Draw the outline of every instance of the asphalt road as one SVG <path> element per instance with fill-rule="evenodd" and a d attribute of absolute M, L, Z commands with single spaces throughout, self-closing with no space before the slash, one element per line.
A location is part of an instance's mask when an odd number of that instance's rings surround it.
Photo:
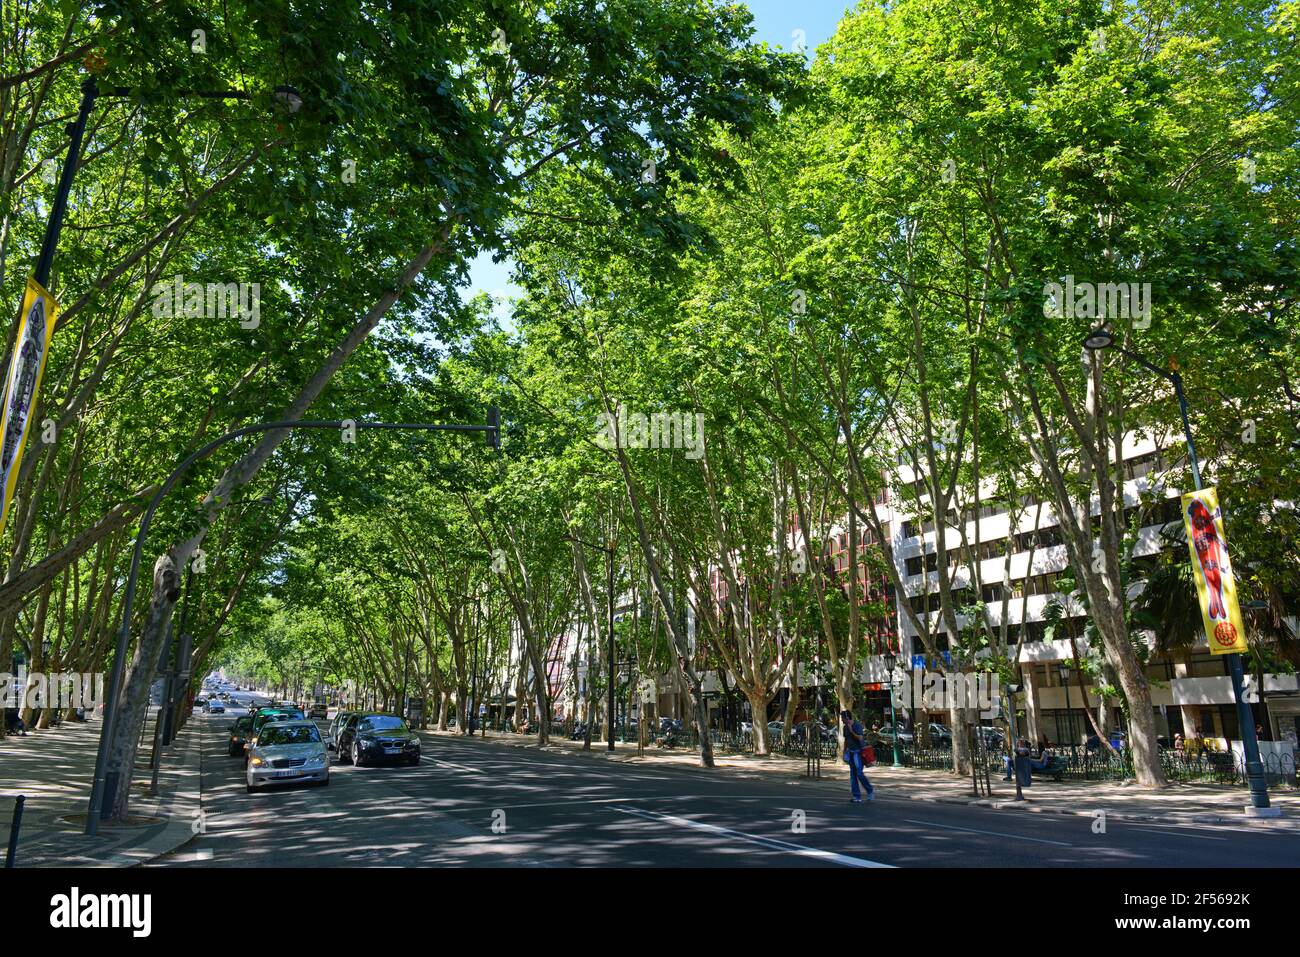
<path fill-rule="evenodd" d="M 188 845 L 156 861 L 158 866 L 295 867 L 364 866 L 798 867 L 1224 867 L 1242 864 L 1294 867 L 1300 858 L 1300 832 L 1232 825 L 1167 825 L 1109 820 L 1104 833 L 1094 833 L 1092 819 L 893 799 L 882 787 L 873 803 L 850 804 L 845 784 L 776 781 L 759 773 L 719 772 L 716 777 L 689 768 L 643 767 L 425 734 L 420 766 L 363 768 L 334 764 L 329 787 L 289 786 L 252 795 L 245 794 L 242 760 L 225 755 L 227 716 L 195 717 L 208 728 L 203 737 L 204 832 Z"/>

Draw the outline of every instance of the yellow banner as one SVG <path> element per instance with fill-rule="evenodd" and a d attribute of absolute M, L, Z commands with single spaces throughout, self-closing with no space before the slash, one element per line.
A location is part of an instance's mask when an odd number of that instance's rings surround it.
<path fill-rule="evenodd" d="M 4 532 L 8 508 L 12 500 L 39 390 L 50 341 L 59 307 L 51 295 L 33 278 L 29 277 L 24 295 L 19 327 L 5 382 L 3 412 L 0 422 L 0 495 L 0 536 Z"/>
<path fill-rule="evenodd" d="M 1184 494 L 1181 501 L 1192 567 L 1207 637 L 1212 655 L 1239 653 L 1249 650 L 1238 601 L 1216 489 L 1209 488 Z"/>

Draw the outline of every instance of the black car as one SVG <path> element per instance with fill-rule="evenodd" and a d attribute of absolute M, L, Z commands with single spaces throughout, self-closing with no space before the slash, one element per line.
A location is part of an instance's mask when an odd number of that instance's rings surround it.
<path fill-rule="evenodd" d="M 337 751 L 337 743 L 342 732 L 351 718 L 360 712 L 340 709 L 332 720 L 326 733 L 325 738 L 328 750 Z"/>
<path fill-rule="evenodd" d="M 351 716 L 338 735 L 336 746 L 341 761 L 349 760 L 357 766 L 388 762 L 415 765 L 419 763 L 421 750 L 420 740 L 399 716 L 374 712 L 363 712 Z"/>
<path fill-rule="evenodd" d="M 238 756 L 244 753 L 247 739 L 252 729 L 253 719 L 249 714 L 238 718 L 229 728 L 228 756 Z"/>

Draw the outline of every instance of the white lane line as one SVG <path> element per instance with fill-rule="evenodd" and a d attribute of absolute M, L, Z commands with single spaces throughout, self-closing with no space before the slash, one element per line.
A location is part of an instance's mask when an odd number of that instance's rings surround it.
<path fill-rule="evenodd" d="M 1069 843 L 1029 837 L 1021 834 L 1013 834 L 947 825 L 934 822 L 919 821 L 910 819 L 902 819 L 907 823 L 911 823 L 926 827 L 931 827 L 1014 839 L 1015 840 L 1032 842 L 1067 847 L 1074 846 Z"/>
<path fill-rule="evenodd" d="M 1131 827 L 1130 830 L 1136 830 L 1164 836 L 1172 836 L 1180 838 L 1185 838 L 1204 839 L 1218 841 L 1225 841 L 1229 838 L 1198 834 L 1172 833 L 1166 830 L 1159 830 L 1148 827 Z"/>
<path fill-rule="evenodd" d="M 650 820 L 673 824 L 740 840 L 785 852 L 851 867 L 864 868 L 893 868 L 893 865 L 822 850 L 751 834 L 672 815 L 628 807 L 610 807 L 614 811 Z"/>
<path fill-rule="evenodd" d="M 451 768 L 471 773 L 479 774 L 483 773 L 482 769 L 462 765 L 440 759 L 431 758 L 426 755 L 426 759 L 431 763 L 439 766 Z"/>

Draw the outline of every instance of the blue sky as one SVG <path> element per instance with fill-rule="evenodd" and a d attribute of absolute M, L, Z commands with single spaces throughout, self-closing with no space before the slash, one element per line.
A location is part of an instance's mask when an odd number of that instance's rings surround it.
<path fill-rule="evenodd" d="M 747 5 L 753 14 L 756 40 L 787 51 L 793 48 L 796 29 L 803 31 L 809 58 L 817 46 L 829 39 L 845 10 L 855 5 L 853 0 L 751 0 Z M 515 296 L 518 291 L 509 280 L 511 262 L 493 263 L 489 254 L 482 254 L 472 263 L 469 285 L 462 290 L 462 296 L 467 299 L 481 291 L 497 296 Z"/>

